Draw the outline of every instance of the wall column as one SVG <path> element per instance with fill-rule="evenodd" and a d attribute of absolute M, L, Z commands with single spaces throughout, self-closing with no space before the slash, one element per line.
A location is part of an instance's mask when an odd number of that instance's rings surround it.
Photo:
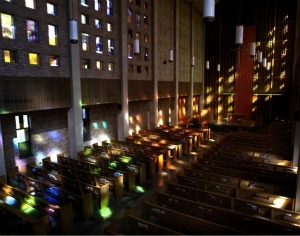
<path fill-rule="evenodd" d="M 157 17 L 158 13 L 157 4 L 158 6 L 157 1 L 153 1 L 152 3 L 153 9 L 152 8 L 153 15 L 152 13 L 153 19 L 153 52 L 152 50 L 153 58 L 153 98 L 154 99 L 149 102 L 149 113 L 150 113 L 149 117 L 150 129 L 152 129 L 158 126 L 158 60 L 159 62 L 158 53 L 158 42 L 158 21 Z"/>
<path fill-rule="evenodd" d="M 0 119 L 0 179 L 1 181 L 1 176 L 5 176 L 3 177 L 6 178 L 6 170 L 4 156 L 3 140 L 2 133 L 2 129 L 1 116 Z"/>
<path fill-rule="evenodd" d="M 120 89 L 121 95 L 121 104 L 120 108 L 121 108 L 118 115 L 118 140 L 124 141 L 125 139 L 129 134 L 129 115 L 128 92 L 128 72 L 127 67 L 128 63 L 127 52 L 127 43 L 128 45 L 127 39 L 128 35 L 127 28 L 127 1 L 120 1 L 120 7 L 119 11 L 120 17 L 120 29 L 119 36 L 121 48 L 121 54 L 119 64 L 120 62 L 120 71 L 121 85 Z"/>
<path fill-rule="evenodd" d="M 293 84 L 292 88 L 291 101 L 291 114 L 298 114 L 292 118 L 294 118 L 292 125 L 293 129 L 293 134 L 292 136 L 293 140 L 292 144 L 294 145 L 293 160 L 293 165 L 298 167 L 298 171 L 296 189 L 295 207 L 295 211 L 300 211 L 300 169 L 299 156 L 300 148 L 299 150 L 300 140 L 300 134 L 299 136 L 300 129 L 300 120 L 299 122 L 300 106 L 299 100 L 300 96 L 300 78 L 299 80 L 300 70 L 299 66 L 300 60 L 300 42 L 299 44 L 300 36 L 300 28 L 299 30 L 300 22 L 300 4 L 297 0 L 297 12 L 295 30 L 295 41 L 294 52 L 293 71 L 292 84 Z"/>
<path fill-rule="evenodd" d="M 179 52 L 179 17 L 180 5 L 179 0 L 176 1 L 175 12 L 175 28 L 174 26 L 175 32 L 175 71 L 174 76 L 175 76 L 174 80 L 175 86 L 175 90 L 174 109 L 174 119 L 172 119 L 172 125 L 178 125 L 178 112 L 179 88 L 179 56 L 177 52 Z"/>
<path fill-rule="evenodd" d="M 188 101 L 188 116 L 192 118 L 193 116 L 193 104 L 194 86 L 194 66 L 196 65 L 192 65 L 192 57 L 195 57 L 194 40 L 194 7 L 193 0 L 190 5 L 191 16 L 190 19 L 190 30 L 191 28 L 190 35 L 191 35 L 190 40 L 190 63 L 191 67 L 190 72 L 190 95 Z M 195 60 L 194 61 L 195 63 Z"/>
<path fill-rule="evenodd" d="M 77 159 L 77 152 L 83 150 L 84 145 L 83 140 L 83 135 L 82 130 L 83 126 L 82 121 L 81 93 L 80 62 L 80 53 L 79 48 L 80 42 L 76 43 L 70 43 L 70 65 L 71 69 L 70 73 L 71 95 L 71 102 L 72 106 L 68 112 L 68 127 L 69 131 L 70 153 L 70 157 Z M 76 0 L 70 0 L 69 3 L 69 7 L 70 19 L 78 20 L 78 5 Z"/>

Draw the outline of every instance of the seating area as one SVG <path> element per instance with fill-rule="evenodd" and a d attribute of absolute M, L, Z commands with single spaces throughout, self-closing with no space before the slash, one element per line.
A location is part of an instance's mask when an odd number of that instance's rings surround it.
<path fill-rule="evenodd" d="M 279 147 L 285 147 L 286 139 L 276 135 L 241 132 L 234 132 L 223 135 L 219 142 L 211 144 L 208 148 L 193 146 L 193 155 L 187 154 L 185 164 L 176 170 L 175 174 L 171 175 L 150 194 L 143 197 L 138 206 L 125 212 L 123 218 L 108 225 L 104 230 L 104 234 L 153 234 L 153 232 L 166 232 L 171 229 L 172 234 L 270 234 L 283 235 L 300 233 L 300 213 L 294 210 L 297 167 L 293 166 L 290 157 L 291 149 Z M 246 141 L 247 146 L 242 144 L 245 139 L 253 140 L 252 142 Z M 281 154 L 280 150 L 285 150 Z"/>
<path fill-rule="evenodd" d="M 286 140 L 277 135 L 236 132 L 221 134 L 210 132 L 206 130 L 164 126 L 154 130 L 143 130 L 138 134 L 134 134 L 125 141 L 114 140 L 103 141 L 101 145 L 97 143 L 78 152 L 77 158 L 68 157 L 60 152 L 55 160 L 48 157 L 43 158 L 41 164 L 29 163 L 22 169 L 14 168 L 9 171 L 8 183 L 1 183 L 1 210 L 18 222 L 25 222 L 29 234 L 186 234 L 300 234 L 300 213 L 294 211 L 297 168 L 292 165 L 291 150 L 286 144 Z M 33 209 L 35 213 L 24 215 L 24 205 Z M 37 225 L 47 225 L 42 233 Z M 14 203 L 8 203 L 7 197 L 13 198 Z M 211 141 L 215 138 L 216 142 Z"/>

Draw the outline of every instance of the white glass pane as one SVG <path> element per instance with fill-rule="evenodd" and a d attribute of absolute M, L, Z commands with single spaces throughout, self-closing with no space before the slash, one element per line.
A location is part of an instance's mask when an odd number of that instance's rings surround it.
<path fill-rule="evenodd" d="M 24 128 L 28 128 L 28 116 L 27 115 L 23 115 L 23 126 Z"/>
<path fill-rule="evenodd" d="M 19 116 L 15 116 L 16 129 L 20 129 L 20 125 Z"/>

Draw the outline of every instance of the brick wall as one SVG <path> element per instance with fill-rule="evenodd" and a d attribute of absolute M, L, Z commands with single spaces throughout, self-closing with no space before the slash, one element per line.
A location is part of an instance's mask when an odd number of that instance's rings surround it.
<path fill-rule="evenodd" d="M 56 156 L 56 154 L 62 152 L 68 154 L 69 152 L 69 147 L 67 109 L 58 109 L 54 110 L 50 110 L 24 113 L 19 115 L 27 114 L 29 116 L 31 127 L 31 131 L 32 157 L 24 158 L 19 158 L 18 148 L 17 147 L 15 117 L 16 114 L 1 115 L 2 132 L 4 152 L 4 156 L 6 165 L 6 169 L 16 166 L 24 165 L 28 162 L 33 161 L 40 162 L 43 157 L 50 156 Z"/>

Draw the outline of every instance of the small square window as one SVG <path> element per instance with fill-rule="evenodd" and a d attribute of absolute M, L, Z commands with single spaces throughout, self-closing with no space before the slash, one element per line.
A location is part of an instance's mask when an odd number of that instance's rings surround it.
<path fill-rule="evenodd" d="M 111 23 L 107 23 L 107 30 L 108 32 L 112 32 L 113 30 L 113 25 Z"/>
<path fill-rule="evenodd" d="M 137 73 L 141 73 L 141 66 L 137 66 Z"/>
<path fill-rule="evenodd" d="M 108 0 L 106 1 L 107 3 L 107 15 L 112 16 L 113 14 L 113 4 L 112 0 Z"/>
<path fill-rule="evenodd" d="M 144 29 L 147 30 L 148 30 L 148 17 L 146 16 L 144 16 Z"/>
<path fill-rule="evenodd" d="M 100 11 L 101 7 L 101 0 L 94 0 L 94 8 L 96 11 Z"/>
<path fill-rule="evenodd" d="M 80 0 L 81 6 L 88 7 L 88 3 L 89 5 L 88 1 L 89 0 Z"/>
<path fill-rule="evenodd" d="M 101 61 L 96 61 L 96 66 L 97 70 L 103 70 L 103 62 Z"/>
<path fill-rule="evenodd" d="M 25 0 L 25 5 L 27 8 L 36 9 L 36 4 L 35 0 Z"/>
<path fill-rule="evenodd" d="M 39 54 L 35 53 L 29 53 L 29 64 L 32 65 L 40 65 L 40 59 Z"/>
<path fill-rule="evenodd" d="M 83 33 L 82 34 L 82 50 L 85 51 L 89 51 L 89 34 Z"/>
<path fill-rule="evenodd" d="M 148 3 L 146 2 L 144 2 L 144 10 L 147 11 L 148 11 Z"/>
<path fill-rule="evenodd" d="M 136 25 L 137 27 L 141 27 L 141 15 L 138 13 L 136 13 Z"/>
<path fill-rule="evenodd" d="M 1 19 L 2 33 L 2 37 L 5 38 L 15 39 L 15 29 L 14 20 L 13 16 L 8 14 L 2 13 L 1 14 Z"/>
<path fill-rule="evenodd" d="M 56 67 L 60 65 L 60 57 L 55 55 L 51 55 L 50 58 L 50 66 L 52 66 Z"/>
<path fill-rule="evenodd" d="M 38 42 L 38 29 L 37 22 L 33 20 L 27 20 L 27 36 L 28 42 Z"/>
<path fill-rule="evenodd" d="M 133 10 L 129 8 L 127 10 L 127 21 L 129 24 L 133 22 L 132 21 Z"/>
<path fill-rule="evenodd" d="M 54 46 L 58 45 L 58 41 L 56 40 L 58 40 L 57 33 L 57 26 L 52 25 L 48 25 L 48 31 L 49 45 Z"/>
<path fill-rule="evenodd" d="M 131 73 L 133 72 L 133 65 L 128 65 L 128 72 Z"/>
<path fill-rule="evenodd" d="M 95 41 L 96 45 L 96 53 L 103 53 L 103 38 L 98 36 L 96 38 L 96 43 Z"/>
<path fill-rule="evenodd" d="M 128 59 L 133 59 L 133 45 L 132 44 L 128 44 Z"/>
<path fill-rule="evenodd" d="M 144 42 L 147 43 L 148 43 L 148 35 L 144 35 Z"/>
<path fill-rule="evenodd" d="M 55 4 L 51 3 L 47 3 L 47 13 L 51 15 L 57 15 L 57 6 Z"/>
<path fill-rule="evenodd" d="M 113 71 L 114 69 L 114 63 L 113 62 L 109 62 L 108 65 L 108 71 Z"/>
<path fill-rule="evenodd" d="M 128 29 L 128 39 L 132 39 L 133 37 L 133 30 L 132 29 Z"/>
<path fill-rule="evenodd" d="M 147 61 L 149 60 L 149 54 L 148 56 L 149 52 L 148 48 L 145 48 L 144 51 L 145 52 L 144 56 L 144 60 Z"/>
<path fill-rule="evenodd" d="M 84 14 L 81 14 L 81 23 L 84 24 L 89 24 L 89 16 Z"/>
<path fill-rule="evenodd" d="M 114 40 L 110 39 L 108 39 L 108 54 L 113 55 L 114 55 Z"/>
<path fill-rule="evenodd" d="M 95 27 L 98 29 L 102 29 L 102 20 L 100 19 L 95 19 Z"/>
<path fill-rule="evenodd" d="M 90 60 L 88 59 L 83 59 L 83 68 L 86 69 L 90 69 Z"/>
<path fill-rule="evenodd" d="M 17 52 L 12 50 L 4 50 L 4 62 L 7 63 L 16 63 L 17 61 Z"/>

